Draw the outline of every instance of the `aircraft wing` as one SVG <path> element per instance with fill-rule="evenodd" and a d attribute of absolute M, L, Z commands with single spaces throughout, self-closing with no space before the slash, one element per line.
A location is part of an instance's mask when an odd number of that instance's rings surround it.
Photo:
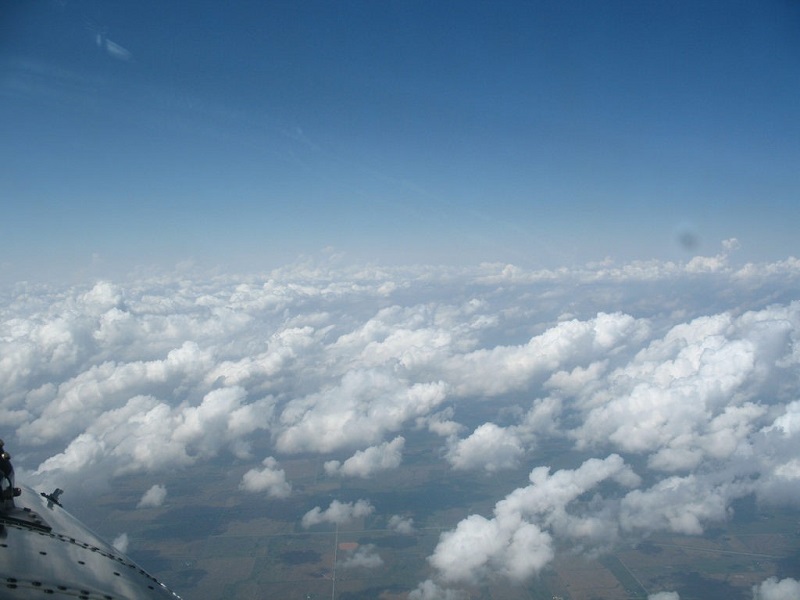
<path fill-rule="evenodd" d="M 58 491 L 48 497 L 25 486 L 18 486 L 19 495 L 13 498 L 13 507 L 7 502 L 0 509 L 0 597 L 11 599 L 18 598 L 45 597 L 96 600 L 144 600 L 169 599 L 174 600 L 180 598 L 130 559 L 94 534 L 82 523 L 62 508 L 58 501 Z"/>

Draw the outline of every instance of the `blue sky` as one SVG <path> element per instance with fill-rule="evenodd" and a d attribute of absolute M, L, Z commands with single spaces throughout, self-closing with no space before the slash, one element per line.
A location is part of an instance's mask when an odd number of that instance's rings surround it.
<path fill-rule="evenodd" d="M 494 260 L 536 267 L 577 264 L 598 259 L 690 258 L 693 253 L 715 254 L 722 239 L 737 237 L 745 259 L 776 259 L 798 254 L 800 134 L 800 6 L 791 2 L 502 2 L 192 2 L 10 2 L 0 20 L 0 126 L 4 156 L 0 172 L 3 218 L 0 225 L 0 275 L 5 281 L 103 269 L 113 272 L 151 264 L 169 265 L 186 261 L 258 270 L 331 248 L 352 260 L 394 263 L 475 263 Z M 675 240 L 688 230 L 700 243 L 689 252 Z"/>

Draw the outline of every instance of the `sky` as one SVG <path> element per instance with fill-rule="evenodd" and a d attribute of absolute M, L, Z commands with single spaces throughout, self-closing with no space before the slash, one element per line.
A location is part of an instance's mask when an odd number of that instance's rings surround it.
<path fill-rule="evenodd" d="M 497 260 L 535 268 L 579 265 L 598 259 L 689 259 L 698 248 L 713 253 L 722 239 L 737 237 L 747 258 L 776 260 L 797 253 L 800 118 L 797 113 L 800 9 L 795 2 L 634 3 L 630 2 L 193 2 L 191 6 L 163 2 L 11 1 L 0 16 L 0 125 L 3 129 L 1 275 L 4 282 L 118 276 L 138 268 L 191 263 L 226 269 L 259 270 L 332 249 L 355 263 L 464 265 Z"/>
<path fill-rule="evenodd" d="M 469 586 L 498 577 L 522 582 L 546 569 L 560 551 L 593 555 L 660 531 L 696 536 L 731 518 L 736 501 L 751 497 L 762 507 L 798 508 L 800 412 L 800 265 L 798 243 L 800 172 L 800 6 L 795 2 L 153 2 L 10 1 L 0 11 L 0 419 L 20 477 L 86 494 L 133 473 L 152 476 L 134 511 L 167 503 L 180 471 L 209 458 L 247 467 L 234 493 L 296 503 L 307 501 L 283 465 L 294 456 L 318 456 L 323 477 L 344 482 L 380 476 L 404 464 L 415 431 L 436 437 L 442 468 L 487 478 L 531 465 L 514 490 L 499 490 L 489 511 L 465 510 L 427 555 L 428 577 L 406 589 L 410 600 L 456 599 Z M 309 529 L 374 514 L 399 533 L 413 531 L 413 514 L 393 515 L 371 498 L 335 499 L 297 514 L 297 527 Z M 797 598 L 800 579 L 766 579 L 751 590 L 754 600 Z M 559 467 L 537 463 L 539 448 L 550 439 L 570 448 Z M 350 558 L 364 568 L 382 569 L 379 550 L 369 547 Z M 680 600 L 675 589 L 655 592 L 650 600 Z M 135 553 L 136 541 L 121 531 L 117 544 Z"/>

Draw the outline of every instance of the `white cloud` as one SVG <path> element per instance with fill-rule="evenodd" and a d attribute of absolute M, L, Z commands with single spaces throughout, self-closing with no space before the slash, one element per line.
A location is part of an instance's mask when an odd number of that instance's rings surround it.
<path fill-rule="evenodd" d="M 563 409 L 563 403 L 561 399 L 553 397 L 541 398 L 534 401 L 532 406 L 524 416 L 516 430 L 521 440 L 525 440 L 530 448 L 535 435 L 557 435 L 561 429 L 559 420 Z"/>
<path fill-rule="evenodd" d="M 268 496 L 278 498 L 286 498 L 292 493 L 292 487 L 290 483 L 286 481 L 285 471 L 279 468 L 278 463 L 273 457 L 267 457 L 262 463 L 263 469 L 251 469 L 244 474 L 241 482 L 239 488 L 246 491 L 253 492 L 266 492 Z"/>
<path fill-rule="evenodd" d="M 166 385 L 179 385 L 182 379 L 196 379 L 211 362 L 211 352 L 201 350 L 194 342 L 185 342 L 181 347 L 171 350 L 165 359 L 145 362 L 139 361 L 122 364 L 107 362 L 94 366 L 59 385 L 56 397 L 48 404 L 37 418 L 19 428 L 19 433 L 34 442 L 42 443 L 79 432 L 86 422 L 96 418 L 109 408 L 123 404 L 130 398 L 144 391 Z"/>
<path fill-rule="evenodd" d="M 723 460 L 731 456 L 746 439 L 765 411 L 762 405 L 747 401 L 764 387 L 770 385 L 769 378 L 781 377 L 785 369 L 779 360 L 789 349 L 787 326 L 797 309 L 794 305 L 788 309 L 767 309 L 758 313 L 747 313 L 736 319 L 727 314 L 708 316 L 674 326 L 663 338 L 654 340 L 629 363 L 609 373 L 604 386 L 594 386 L 580 401 L 587 411 L 584 425 L 572 433 L 581 445 L 611 442 L 624 451 L 652 453 L 651 466 L 665 470 L 684 470 L 693 468 L 708 458 Z"/>
<path fill-rule="evenodd" d="M 471 515 L 459 523 L 454 531 L 443 533 L 429 560 L 445 580 L 455 582 L 470 582 L 486 575 L 489 569 L 520 579 L 528 577 L 542 568 L 551 561 L 554 555 L 551 536 L 536 525 L 517 519 L 509 523 L 494 519 L 487 519 L 479 515 Z"/>
<path fill-rule="evenodd" d="M 123 533 L 118 536 L 112 541 L 112 546 L 117 550 L 123 554 L 127 552 L 129 545 L 129 537 L 127 533 Z"/>
<path fill-rule="evenodd" d="M 388 522 L 388 528 L 401 534 L 408 535 L 415 533 L 415 531 L 412 518 L 405 518 L 399 515 L 392 515 Z"/>
<path fill-rule="evenodd" d="M 535 271 L 512 265 L 483 265 L 473 268 L 350 268 L 308 264 L 290 265 L 266 275 L 198 277 L 186 274 L 55 289 L 22 285 L 0 297 L 0 420 L 7 425 L 6 443 L 17 448 L 18 472 L 38 470 L 33 484 L 69 486 L 79 494 L 127 473 L 145 473 L 169 487 L 174 472 L 213 459 L 242 469 L 241 488 L 281 496 L 291 488 L 277 462 L 293 452 L 350 458 L 327 464 L 329 474 L 369 477 L 383 469 L 400 467 L 421 435 L 435 445 L 430 460 L 444 459 L 443 468 L 501 470 L 534 460 L 542 439 L 562 446 L 565 469 L 531 472 L 538 483 L 520 482 L 518 491 L 496 497 L 493 515 L 468 515 L 442 538 L 430 562 L 453 582 L 464 579 L 461 565 L 474 564 L 478 572 L 522 579 L 548 562 L 553 552 L 603 549 L 622 536 L 636 537 L 658 529 L 693 534 L 730 517 L 733 500 L 754 493 L 760 504 L 796 506 L 800 495 L 800 464 L 795 456 L 800 437 L 800 303 L 791 299 L 800 279 L 800 260 L 792 257 L 774 263 L 734 265 L 730 254 L 737 244 L 726 242 L 718 255 L 679 262 L 642 261 L 620 265 L 608 260 L 577 268 Z M 312 510 L 303 523 L 343 522 L 352 517 L 357 503 Z M 571 444 L 601 472 L 614 471 L 598 484 L 569 450 Z M 452 592 L 431 580 L 413 592 L 420 597 L 448 597 Z M 455 543 L 491 534 L 495 537 L 473 553 Z M 616 451 L 630 457 L 645 485 L 626 467 L 607 457 Z M 544 501 L 536 495 L 537 486 L 550 491 Z M 516 503 L 526 497 L 536 509 Z"/>
<path fill-rule="evenodd" d="M 399 430 L 405 422 L 414 417 L 426 414 L 441 404 L 445 399 L 446 386 L 443 382 L 417 383 L 410 386 L 389 373 L 372 370 L 359 370 L 346 373 L 339 385 L 331 389 L 289 402 L 281 414 L 281 432 L 278 437 L 276 446 L 279 451 L 289 453 L 308 451 L 328 452 L 343 448 L 377 443 L 385 433 Z"/>
<path fill-rule="evenodd" d="M 336 475 L 367 478 L 378 472 L 397 468 L 401 463 L 405 439 L 399 435 L 394 440 L 359 451 L 342 463 L 338 461 L 329 461 L 324 464 L 325 472 L 329 475 Z"/>
<path fill-rule="evenodd" d="M 101 315 L 113 309 L 118 309 L 123 308 L 123 302 L 124 292 L 119 286 L 107 281 L 99 281 L 87 292 L 79 296 L 79 300 L 87 310 L 88 313 L 95 315 Z"/>
<path fill-rule="evenodd" d="M 621 313 L 608 314 L 599 313 L 596 317 L 585 321 L 575 319 L 559 323 L 539 335 L 532 337 L 526 344 L 518 346 L 502 346 L 456 355 L 446 361 L 444 367 L 447 381 L 453 382 L 456 394 L 463 396 L 479 395 L 494 396 L 514 390 L 525 390 L 533 378 L 556 370 L 568 363 L 618 351 L 627 345 L 644 340 L 649 331 L 646 322 Z"/>
<path fill-rule="evenodd" d="M 377 552 L 375 546 L 371 544 L 366 544 L 359 547 L 353 552 L 341 561 L 340 566 L 345 569 L 356 568 L 374 569 L 380 567 L 385 563 Z"/>
<path fill-rule="evenodd" d="M 746 447 L 750 451 L 748 465 L 750 472 L 760 475 L 753 483 L 753 488 L 760 503 L 773 506 L 796 506 L 800 487 L 800 463 L 796 456 L 797 445 L 800 441 L 800 428 L 797 424 L 800 413 L 800 402 L 794 401 L 783 406 L 781 410 L 773 412 L 775 418 L 751 438 L 751 443 Z"/>
<path fill-rule="evenodd" d="M 305 530 L 315 525 L 323 523 L 343 524 L 355 519 L 362 518 L 368 516 L 374 512 L 374 507 L 366 500 L 359 500 L 353 503 L 343 503 L 334 499 L 327 509 L 323 511 L 320 507 L 316 507 L 308 512 L 302 517 L 301 524 Z"/>
<path fill-rule="evenodd" d="M 100 28 L 95 31 L 95 43 L 105 54 L 114 59 L 125 62 L 133 61 L 133 57 L 130 51 L 108 38 L 107 32 L 104 28 Z"/>
<path fill-rule="evenodd" d="M 483 469 L 489 472 L 513 468 L 525 451 L 522 442 L 513 430 L 500 427 L 492 423 L 485 423 L 477 428 L 470 436 L 462 440 L 451 438 L 446 458 L 455 469 L 466 470 Z"/>
<path fill-rule="evenodd" d="M 137 505 L 137 508 L 158 507 L 162 505 L 167 495 L 166 486 L 159 484 L 154 485 L 145 492 Z"/>
<path fill-rule="evenodd" d="M 415 425 L 419 428 L 426 428 L 437 435 L 444 437 L 449 437 L 458 435 L 464 428 L 464 426 L 452 420 L 454 414 L 454 410 L 451 406 L 440 411 L 424 417 L 418 417 Z"/>
<path fill-rule="evenodd" d="M 588 367 L 577 366 L 570 371 L 558 371 L 551 375 L 544 385 L 557 390 L 566 395 L 577 395 L 596 383 L 608 366 L 608 360 L 592 362 Z"/>
<path fill-rule="evenodd" d="M 590 542 L 595 538 L 605 542 L 607 537 L 615 535 L 615 530 L 608 530 L 602 519 L 585 519 L 567 511 L 568 506 L 583 494 L 609 478 L 625 486 L 638 485 L 639 479 L 618 455 L 612 455 L 603 460 L 589 459 L 576 470 L 559 470 L 551 475 L 548 467 L 538 467 L 530 473 L 530 485 L 513 491 L 495 505 L 493 518 L 489 519 L 479 515 L 471 515 L 459 522 L 454 530 L 443 533 L 429 561 L 443 579 L 449 582 L 473 582 L 493 571 L 515 580 L 523 580 L 539 571 L 551 561 L 555 554 L 553 534 Z"/>
<path fill-rule="evenodd" d="M 660 481 L 647 490 L 633 490 L 624 497 L 621 504 L 620 524 L 625 529 L 651 531 L 666 530 L 689 535 L 702 534 L 704 522 L 720 522 L 728 519 L 730 502 L 740 495 L 738 486 L 724 484 L 714 487 L 708 479 L 692 475 L 682 477 L 670 477 Z"/>
<path fill-rule="evenodd" d="M 64 451 L 49 458 L 39 465 L 35 475 L 43 480 L 60 472 L 60 477 L 69 476 L 86 483 L 97 477 L 141 471 L 162 471 L 171 465 L 184 466 L 193 464 L 200 459 L 215 456 L 223 446 L 233 444 L 242 435 L 266 426 L 266 416 L 271 411 L 272 402 L 269 398 L 245 405 L 245 392 L 240 388 L 225 388 L 210 391 L 197 406 L 181 405 L 173 408 L 151 397 L 137 396 L 130 399 L 124 406 L 101 413 L 87 429 L 70 443 Z M 243 415 L 253 415 L 249 420 Z"/>
<path fill-rule="evenodd" d="M 653 594 L 649 594 L 647 600 L 680 600 L 679 594 L 677 592 L 666 591 L 662 592 L 658 592 Z"/>
<path fill-rule="evenodd" d="M 413 591 L 409 593 L 409 600 L 461 600 L 467 597 L 464 593 L 454 590 L 440 587 L 436 582 L 429 579 L 420 583 Z"/>
<path fill-rule="evenodd" d="M 775 577 L 772 577 L 753 587 L 753 600 L 795 600 L 800 597 L 800 582 L 790 578 L 779 580 Z"/>

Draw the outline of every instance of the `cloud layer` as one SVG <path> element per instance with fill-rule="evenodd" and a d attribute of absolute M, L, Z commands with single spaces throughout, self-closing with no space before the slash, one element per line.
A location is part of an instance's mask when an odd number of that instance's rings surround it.
<path fill-rule="evenodd" d="M 44 485 L 103 485 L 126 473 L 152 473 L 168 484 L 169 471 L 214 458 L 245 464 L 239 490 L 283 499 L 296 492 L 280 464 L 297 454 L 319 455 L 328 478 L 374 478 L 403 465 L 413 434 L 428 431 L 442 443 L 436 459 L 452 471 L 491 474 L 535 463 L 541 440 L 558 439 L 582 457 L 565 468 L 535 467 L 514 491 L 497 495 L 491 515 L 468 514 L 442 535 L 429 559 L 432 580 L 419 585 L 415 597 L 447 596 L 450 587 L 491 575 L 521 580 L 541 570 L 560 549 L 596 551 L 657 530 L 696 534 L 730 517 L 733 501 L 751 494 L 762 504 L 795 506 L 800 493 L 800 393 L 800 303 L 793 300 L 800 278 L 800 261 L 791 257 L 778 263 L 731 266 L 731 242 L 715 257 L 697 257 L 685 263 L 600 263 L 576 269 L 531 272 L 512 265 L 487 265 L 463 270 L 427 267 L 389 269 L 297 264 L 257 277 L 162 277 L 61 289 L 20 285 L 3 293 L 0 309 L 0 417 L 6 425 L 5 444 L 15 448 L 19 472 Z M 302 516 L 302 527 L 343 522 L 382 510 L 366 501 L 334 501 L 325 509 L 318 506 Z M 163 483 L 146 491 L 139 506 L 159 506 L 167 493 Z M 411 516 L 385 518 L 397 532 L 413 532 Z M 269 448 L 262 463 L 253 458 L 253 446 Z M 766 581 L 762 597 L 775 593 Z"/>

